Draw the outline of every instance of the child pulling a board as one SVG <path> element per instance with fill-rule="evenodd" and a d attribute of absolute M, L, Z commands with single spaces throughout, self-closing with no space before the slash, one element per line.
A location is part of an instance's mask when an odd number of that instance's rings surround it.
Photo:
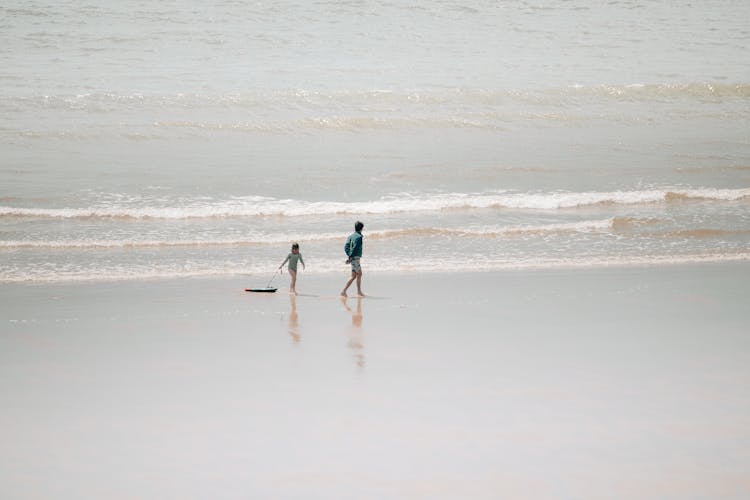
<path fill-rule="evenodd" d="M 292 243 L 291 251 L 279 267 L 279 271 L 288 261 L 288 269 L 291 281 L 290 286 L 290 293 L 296 295 L 296 286 L 297 266 L 298 262 L 302 264 L 303 270 L 305 269 L 305 264 L 301 254 L 299 251 L 299 243 Z"/>

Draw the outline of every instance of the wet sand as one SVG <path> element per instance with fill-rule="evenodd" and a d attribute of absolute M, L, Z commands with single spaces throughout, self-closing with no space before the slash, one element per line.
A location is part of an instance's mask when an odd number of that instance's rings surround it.
<path fill-rule="evenodd" d="M 41 285 L 3 285 L 0 289 L 0 443 L 0 498 L 68 498 L 229 498 L 746 498 L 750 493 L 750 312 L 747 306 L 749 265 L 734 263 L 663 267 L 455 274 L 366 275 L 363 288 L 370 298 L 336 298 L 347 276 L 299 276 L 298 295 L 244 293 L 243 287 L 266 284 L 262 277 Z"/>

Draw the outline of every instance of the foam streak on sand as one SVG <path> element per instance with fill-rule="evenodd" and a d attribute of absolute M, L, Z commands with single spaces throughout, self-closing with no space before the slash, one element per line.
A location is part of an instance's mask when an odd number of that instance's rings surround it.
<path fill-rule="evenodd" d="M 750 261 L 750 252 L 725 253 L 686 254 L 682 255 L 647 255 L 611 257 L 597 256 L 562 258 L 519 258 L 513 259 L 498 257 L 481 260 L 462 258 L 423 258 L 417 261 L 398 259 L 372 259 L 367 262 L 367 273 L 451 273 L 537 270 L 616 268 L 740 262 Z M 0 282 L 11 283 L 33 282 L 50 283 L 144 280 L 209 276 L 259 276 L 267 278 L 269 269 L 279 262 L 264 261 L 255 263 L 228 262 L 206 263 L 111 266 L 95 264 L 89 267 L 69 268 L 53 268 L 42 266 L 9 272 L 0 271 Z M 338 259 L 324 259 L 315 262 L 315 266 L 305 270 L 304 275 L 321 275 L 347 272 Z"/>
<path fill-rule="evenodd" d="M 98 206 L 82 208 L 46 208 L 0 207 L 0 217 L 89 218 L 148 218 L 179 219 L 225 217 L 277 216 L 293 217 L 348 214 L 381 214 L 434 211 L 457 209 L 504 209 L 557 210 L 605 204 L 622 205 L 636 205 L 684 200 L 731 201 L 743 200 L 750 197 L 750 188 L 732 189 L 695 188 L 691 189 L 664 188 L 632 191 L 521 193 L 492 192 L 484 193 L 406 194 L 391 195 L 377 200 L 363 202 L 309 201 L 252 196 L 205 202 L 194 202 L 181 206 L 157 206 L 135 207 L 130 205 Z"/>
<path fill-rule="evenodd" d="M 292 106 L 313 109 L 325 109 L 337 104 L 352 107 L 389 105 L 397 109 L 406 106 L 442 106 L 447 105 L 478 106 L 502 106 L 509 102 L 542 104 L 563 106 L 573 103 L 580 103 L 583 98 L 650 102 L 668 99 L 722 98 L 750 98 L 750 85 L 745 83 L 729 84 L 714 83 L 605 85 L 585 86 L 580 85 L 542 90 L 534 89 L 460 88 L 441 90 L 429 90 L 397 91 L 387 90 L 326 92 L 311 90 L 299 90 L 247 93 L 192 93 L 158 94 L 102 92 L 71 95 L 44 95 L 0 96 L 0 106 L 9 109 L 53 109 L 107 112 L 121 108 L 128 109 L 200 108 L 217 107 L 263 108 L 269 106 Z"/>

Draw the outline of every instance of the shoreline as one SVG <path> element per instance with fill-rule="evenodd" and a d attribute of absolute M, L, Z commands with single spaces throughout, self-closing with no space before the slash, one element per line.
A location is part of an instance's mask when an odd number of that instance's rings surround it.
<path fill-rule="evenodd" d="M 523 264 L 514 263 L 491 265 L 483 269 L 451 268 L 402 269 L 396 270 L 387 269 L 373 270 L 364 269 L 369 275 L 382 276 L 412 275 L 416 273 L 429 275 L 442 274 L 457 274 L 523 272 L 568 271 L 593 271 L 607 269 L 640 269 L 667 268 L 684 266 L 750 264 L 750 253 L 738 253 L 736 254 L 672 256 L 625 257 L 618 261 L 610 259 L 590 260 L 583 262 L 553 261 Z M 216 280 L 235 279 L 245 276 L 267 276 L 268 271 L 254 272 L 236 272 L 218 273 L 214 271 L 198 272 L 192 273 L 167 273 L 152 275 L 136 276 L 126 275 L 103 277 L 76 276 L 48 279 L 20 279 L 0 280 L 1 285 L 37 284 L 47 286 L 58 284 L 62 285 L 131 282 L 157 282 L 163 280 L 198 279 Z M 324 278 L 336 275 L 346 275 L 346 270 L 343 265 L 341 270 L 326 269 L 321 271 L 311 270 L 303 271 L 300 276 L 320 277 Z"/>

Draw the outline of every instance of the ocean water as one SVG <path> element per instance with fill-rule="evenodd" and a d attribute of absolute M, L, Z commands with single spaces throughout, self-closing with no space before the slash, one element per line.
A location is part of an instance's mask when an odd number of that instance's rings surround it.
<path fill-rule="evenodd" d="M 0 5 L 0 278 L 1 282 L 138 279 L 167 276 L 270 274 L 298 241 L 309 273 L 347 272 L 342 245 L 357 219 L 365 222 L 365 272 L 408 272 L 667 264 L 750 259 L 750 5 L 742 1 L 500 2 L 197 2 L 96 2 L 9 0 Z"/>

